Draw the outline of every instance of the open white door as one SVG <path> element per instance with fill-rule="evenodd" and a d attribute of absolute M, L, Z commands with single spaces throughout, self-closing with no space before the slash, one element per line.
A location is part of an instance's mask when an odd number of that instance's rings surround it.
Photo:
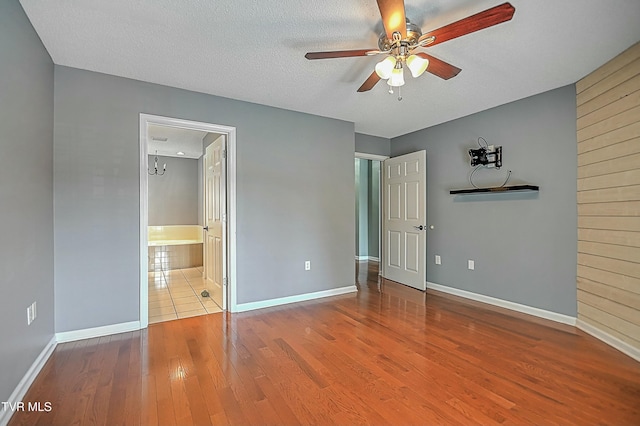
<path fill-rule="evenodd" d="M 383 234 L 384 238 L 383 249 L 383 277 L 420 290 L 426 290 L 426 152 L 424 150 L 385 160 L 383 164 Z"/>
<path fill-rule="evenodd" d="M 226 259 L 226 169 L 225 136 L 223 134 L 206 148 L 204 161 L 205 167 L 205 200 L 204 255 L 204 275 L 206 288 L 210 291 L 211 297 L 223 310 L 227 309 L 226 285 L 227 281 Z"/>

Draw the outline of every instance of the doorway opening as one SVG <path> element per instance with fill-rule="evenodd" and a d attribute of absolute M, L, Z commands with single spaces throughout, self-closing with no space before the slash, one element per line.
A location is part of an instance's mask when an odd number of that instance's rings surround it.
<path fill-rule="evenodd" d="M 356 239 L 355 256 L 356 262 L 372 262 L 379 263 L 382 256 L 382 235 L 381 230 L 382 208 L 382 198 L 381 175 L 382 162 L 389 157 L 379 155 L 356 153 L 355 160 L 356 220 Z"/>
<path fill-rule="evenodd" d="M 217 253 L 223 266 L 216 273 L 222 284 L 216 294 L 220 308 L 234 312 L 236 308 L 236 231 L 236 179 L 236 128 L 227 126 L 144 114 L 140 114 L 140 326 L 148 327 L 150 314 L 149 297 L 151 286 L 156 284 L 156 269 L 161 270 L 157 284 L 159 288 L 173 281 L 175 294 L 180 296 L 197 295 L 195 302 L 210 302 L 209 307 L 216 310 L 213 300 L 209 299 L 212 289 L 207 288 L 207 269 L 206 190 L 206 170 L 204 154 L 208 145 L 224 140 L 223 167 L 218 167 L 218 177 L 223 170 L 222 187 L 218 186 L 224 193 L 224 202 L 217 205 L 221 220 L 218 229 L 222 244 L 217 245 Z M 190 169 L 187 174 L 196 174 L 197 190 L 189 196 L 181 193 L 174 188 L 181 178 L 173 176 L 181 167 Z M 191 149 L 165 145 L 171 134 L 189 135 L 195 144 Z M 173 181 L 173 191 L 158 197 L 159 178 L 165 178 L 165 183 Z M 197 167 L 187 161 L 177 162 L 188 156 L 198 163 Z M 184 317 L 189 307 L 186 298 L 182 309 Z M 173 250 L 164 238 L 176 243 Z M 194 204 L 198 207 L 187 210 L 185 206 Z M 162 310 L 157 309 L 160 304 L 156 303 L 153 314 Z M 150 210 L 160 204 L 162 208 Z M 201 309 L 209 311 L 203 303 Z M 201 265 L 197 265 L 199 257 Z"/>

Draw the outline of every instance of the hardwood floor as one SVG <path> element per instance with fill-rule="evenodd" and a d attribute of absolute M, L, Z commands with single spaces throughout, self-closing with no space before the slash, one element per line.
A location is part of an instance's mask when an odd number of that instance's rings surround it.
<path fill-rule="evenodd" d="M 640 364 L 577 329 L 436 292 L 423 293 L 389 282 L 378 283 L 376 265 L 358 264 L 359 293 L 232 315 L 222 313 L 154 324 L 146 330 L 59 345 L 25 397 L 24 402 L 51 402 L 51 412 L 17 412 L 9 425 L 27 424 L 66 425 L 148 425 L 231 424 L 240 425 L 321 424 L 394 424 L 583 424 L 640 425 Z"/>

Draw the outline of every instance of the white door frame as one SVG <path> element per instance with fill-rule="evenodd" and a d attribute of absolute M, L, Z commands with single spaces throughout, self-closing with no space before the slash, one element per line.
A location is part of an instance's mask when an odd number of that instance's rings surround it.
<path fill-rule="evenodd" d="M 237 312 L 236 265 L 236 128 L 228 126 L 147 114 L 141 113 L 139 118 L 140 178 L 140 244 L 139 248 L 140 262 L 140 300 L 139 319 L 141 328 L 146 328 L 148 324 L 148 143 L 147 138 L 149 125 L 158 125 L 223 134 L 227 135 L 227 192 L 228 236 L 228 284 L 227 289 L 228 307 L 230 312 Z"/>
<path fill-rule="evenodd" d="M 381 163 L 379 179 L 380 179 L 379 186 L 379 246 L 378 250 L 379 266 L 379 275 L 382 277 L 384 264 L 383 259 L 383 254 L 382 250 L 383 244 L 382 221 L 382 217 L 384 205 L 383 200 L 382 176 L 383 168 L 383 161 L 391 157 L 382 155 L 355 152 L 355 158 L 378 161 Z"/>

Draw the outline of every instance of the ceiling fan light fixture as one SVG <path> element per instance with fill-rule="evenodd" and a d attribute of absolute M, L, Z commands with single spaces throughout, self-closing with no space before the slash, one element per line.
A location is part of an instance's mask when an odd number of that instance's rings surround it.
<path fill-rule="evenodd" d="M 388 80 L 387 82 L 389 86 L 395 87 L 399 87 L 404 85 L 405 83 L 403 73 L 403 69 L 400 65 L 400 67 L 396 67 L 392 70 L 391 75 Z"/>
<path fill-rule="evenodd" d="M 382 79 L 386 79 L 390 78 L 394 69 L 396 65 L 396 61 L 395 57 L 391 56 L 387 56 L 384 60 L 376 64 L 375 69 L 376 74 Z"/>
<path fill-rule="evenodd" d="M 421 52 L 415 55 L 410 53 L 414 50 L 441 43 L 506 22 L 512 19 L 515 9 L 511 4 L 507 2 L 443 26 L 424 34 L 420 27 L 410 21 L 405 14 L 405 0 L 377 0 L 379 10 L 384 28 L 378 39 L 378 50 L 368 49 L 363 49 L 317 52 L 308 52 L 304 55 L 308 60 L 368 56 L 381 54 L 389 55 L 375 66 L 375 70 L 358 89 L 358 93 L 370 91 L 381 79 L 387 80 L 390 92 L 394 92 L 394 86 L 399 88 L 405 83 L 402 68 L 406 64 L 415 79 L 426 71 L 445 80 L 454 77 L 462 70 L 446 62 Z M 429 62 L 433 62 L 434 66 L 430 66 Z"/>
<path fill-rule="evenodd" d="M 429 64 L 429 60 L 418 55 L 412 54 L 406 59 L 406 63 L 413 77 L 416 78 L 423 74 L 426 70 Z"/>

